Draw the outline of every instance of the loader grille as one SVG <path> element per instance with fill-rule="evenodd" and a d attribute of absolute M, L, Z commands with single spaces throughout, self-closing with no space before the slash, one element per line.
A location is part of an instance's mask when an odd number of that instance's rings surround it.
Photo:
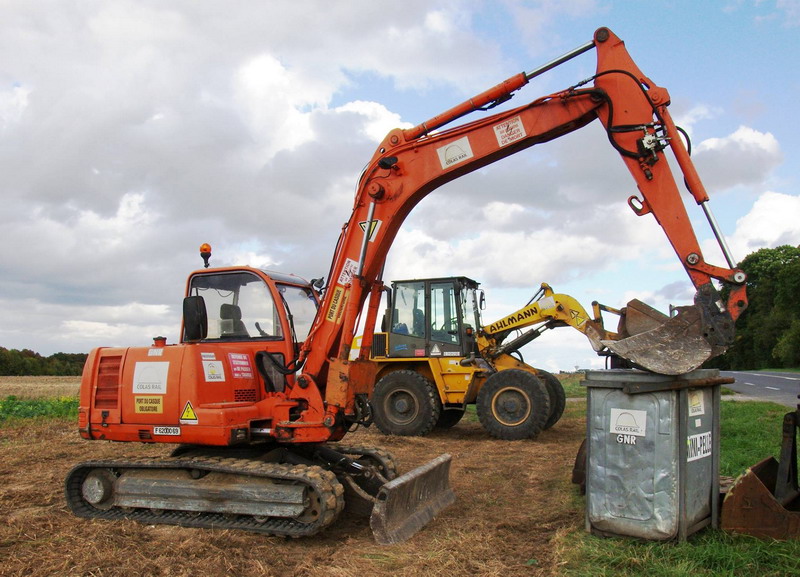
<path fill-rule="evenodd" d="M 101 358 L 99 363 L 94 403 L 95 409 L 113 409 L 117 408 L 119 399 L 120 381 L 121 356 L 107 356 Z"/>

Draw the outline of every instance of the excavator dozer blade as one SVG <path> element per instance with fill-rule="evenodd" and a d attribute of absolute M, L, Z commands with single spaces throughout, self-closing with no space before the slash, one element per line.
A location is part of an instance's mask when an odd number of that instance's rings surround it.
<path fill-rule="evenodd" d="M 707 360 L 723 352 L 726 348 L 710 344 L 705 336 L 701 310 L 697 305 L 678 307 L 676 315 L 670 317 L 635 299 L 627 305 L 619 335 L 630 335 L 618 340 L 602 340 L 602 344 L 618 356 L 628 360 L 636 365 L 652 372 L 667 375 L 677 375 L 687 373 L 699 367 Z"/>
<path fill-rule="evenodd" d="M 407 540 L 435 517 L 443 509 L 455 502 L 455 496 L 449 485 L 449 474 L 451 459 L 450 454 L 444 454 L 431 461 L 388 482 L 381 487 L 372 511 L 370 523 L 376 542 L 383 544 L 394 544 Z"/>

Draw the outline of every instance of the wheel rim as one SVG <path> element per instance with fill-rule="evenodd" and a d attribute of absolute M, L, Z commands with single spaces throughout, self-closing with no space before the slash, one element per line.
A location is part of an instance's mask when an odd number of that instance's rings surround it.
<path fill-rule="evenodd" d="M 385 414 L 396 424 L 401 425 L 409 424 L 415 420 L 419 413 L 419 405 L 415 396 L 409 390 L 403 389 L 398 389 L 389 394 L 384 403 Z"/>
<path fill-rule="evenodd" d="M 522 389 L 515 387 L 509 386 L 501 389 L 497 392 L 492 400 L 491 407 L 492 413 L 495 419 L 504 426 L 516 426 L 526 421 L 531 413 L 531 406 L 526 394 Z"/>

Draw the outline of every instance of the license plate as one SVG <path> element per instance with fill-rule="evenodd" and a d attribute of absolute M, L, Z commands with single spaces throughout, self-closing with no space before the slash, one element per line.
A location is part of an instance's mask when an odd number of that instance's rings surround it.
<path fill-rule="evenodd" d="M 181 433 L 180 427 L 160 426 L 152 428 L 154 435 L 175 436 L 179 436 Z"/>

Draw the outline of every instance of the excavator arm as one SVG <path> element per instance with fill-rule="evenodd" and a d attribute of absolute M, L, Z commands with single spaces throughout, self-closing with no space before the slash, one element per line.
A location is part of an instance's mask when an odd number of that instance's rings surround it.
<path fill-rule="evenodd" d="M 709 216 L 708 198 L 668 111 L 669 95 L 665 89 L 657 86 L 638 69 L 619 38 L 606 28 L 599 28 L 591 42 L 530 73 L 521 73 L 412 129 L 393 129 L 383 140 L 360 178 L 351 216 L 344 226 L 334 255 L 328 283 L 315 323 L 300 353 L 304 368 L 297 381 L 302 388 L 313 382 L 322 390 L 326 401 L 326 421 L 333 424 L 339 411 L 351 412 L 354 394 L 365 393 L 374 373 L 368 350 L 378 305 L 368 306 L 362 349 L 357 360 L 349 362 L 350 347 L 365 299 L 370 295 L 379 296 L 384 261 L 400 227 L 414 206 L 432 191 L 446 183 L 537 144 L 552 140 L 598 120 L 604 125 L 610 143 L 619 154 L 636 182 L 640 194 L 629 197 L 628 204 L 639 217 L 651 213 L 661 226 L 697 290 L 695 306 L 678 312 L 685 321 L 657 346 L 680 348 L 680 343 L 670 340 L 682 331 L 707 344 L 702 354 L 706 358 L 722 350 L 733 340 L 733 323 L 747 305 L 743 272 L 736 268 L 711 216 L 710 221 L 726 256 L 728 267 L 709 264 L 703 256 L 665 154 L 671 149 L 692 196 Z M 489 108 L 508 99 L 535 76 L 593 48 L 597 51 L 597 72 L 592 78 L 568 89 L 533 100 L 528 104 L 450 128 L 444 126 L 474 110 Z M 728 302 L 723 302 L 711 281 L 716 280 L 730 287 Z M 620 350 L 618 354 L 626 358 L 630 351 Z M 617 342 L 605 342 L 613 350 Z"/>

